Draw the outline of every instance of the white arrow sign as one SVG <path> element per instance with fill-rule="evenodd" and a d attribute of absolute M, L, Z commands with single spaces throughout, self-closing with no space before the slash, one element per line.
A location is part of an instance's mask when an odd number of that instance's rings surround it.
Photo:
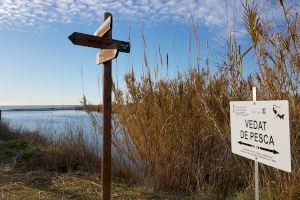
<path fill-rule="evenodd" d="M 111 16 L 109 16 L 101 25 L 96 31 L 94 34 L 94 36 L 102 37 L 106 33 L 111 29 Z"/>
<path fill-rule="evenodd" d="M 116 49 L 102 49 L 101 51 L 97 53 L 96 62 L 98 65 L 110 60 L 111 60 L 117 57 L 118 55 L 118 50 Z"/>

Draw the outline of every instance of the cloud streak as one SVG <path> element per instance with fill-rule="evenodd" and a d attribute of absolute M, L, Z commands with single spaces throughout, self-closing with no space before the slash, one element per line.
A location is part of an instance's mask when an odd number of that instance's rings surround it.
<path fill-rule="evenodd" d="M 121 0 L 117 1 L 111 0 L 0 0 L 0 29 L 28 27 L 33 26 L 44 26 L 48 24 L 88 23 L 97 21 L 102 18 L 104 11 L 112 12 L 114 16 L 122 20 L 126 20 L 134 22 L 145 22 L 149 24 L 156 24 L 161 22 L 182 23 L 187 23 L 191 16 L 198 22 L 202 23 L 208 26 L 221 28 L 233 26 L 234 18 L 240 16 L 241 5 L 240 0 Z"/>

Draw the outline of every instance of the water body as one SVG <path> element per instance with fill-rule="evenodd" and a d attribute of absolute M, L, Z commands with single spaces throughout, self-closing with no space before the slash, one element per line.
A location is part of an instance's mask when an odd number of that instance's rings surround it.
<path fill-rule="evenodd" d="M 38 131 L 48 137 L 54 138 L 54 139 L 69 133 L 77 134 L 82 133 L 83 136 L 87 144 L 92 148 L 96 149 L 97 152 L 101 150 L 101 137 L 100 133 L 101 129 L 100 127 L 102 123 L 102 114 L 97 113 L 93 113 L 93 118 L 87 113 L 83 111 L 79 110 L 61 110 L 39 111 L 31 111 L 33 110 L 50 108 L 51 109 L 68 109 L 76 106 L 0 106 L 0 110 L 2 110 L 2 120 L 8 123 L 11 128 L 15 129 L 19 129 L 33 131 Z M 11 111 L 17 109 L 23 111 Z M 26 110 L 32 110 L 30 111 L 24 111 Z"/>

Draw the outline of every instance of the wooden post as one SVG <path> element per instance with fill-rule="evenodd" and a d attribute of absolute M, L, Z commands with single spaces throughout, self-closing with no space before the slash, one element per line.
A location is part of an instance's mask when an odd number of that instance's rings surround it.
<path fill-rule="evenodd" d="M 102 48 L 101 52 L 97 54 L 97 64 L 104 64 L 103 89 L 103 126 L 102 167 L 102 200 L 111 200 L 111 190 L 111 110 L 112 104 L 111 100 L 112 90 L 112 64 L 111 60 L 117 57 L 119 52 L 130 53 L 130 43 L 125 41 L 113 40 L 112 37 L 112 25 L 113 21 L 111 13 L 106 12 L 104 15 L 104 21 L 102 25 L 98 28 L 94 35 L 90 35 L 78 32 L 74 32 L 68 37 L 71 42 L 75 45 L 97 48 Z"/>
<path fill-rule="evenodd" d="M 111 104 L 112 82 L 112 61 L 110 60 L 103 63 L 104 64 L 103 87 L 103 141 L 102 168 L 102 200 L 110 200 L 111 198 Z M 111 13 L 106 12 L 104 15 L 104 21 L 109 17 L 111 17 L 111 26 L 112 28 L 112 17 Z M 112 29 L 111 29 L 106 33 L 107 39 L 112 39 Z"/>

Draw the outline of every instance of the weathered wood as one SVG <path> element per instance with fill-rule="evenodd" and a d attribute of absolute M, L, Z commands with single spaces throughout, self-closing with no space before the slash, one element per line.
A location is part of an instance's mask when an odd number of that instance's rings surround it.
<path fill-rule="evenodd" d="M 94 36 L 103 37 L 112 27 L 112 17 L 108 17 L 101 25 L 96 31 L 94 34 Z"/>
<path fill-rule="evenodd" d="M 117 40 L 112 40 L 112 44 L 111 47 L 113 47 L 117 49 L 121 52 L 128 53 L 130 53 L 130 43 L 128 42 Z"/>
<path fill-rule="evenodd" d="M 89 47 L 104 49 L 117 49 L 121 52 L 129 53 L 130 51 L 130 43 L 128 42 L 116 40 L 111 39 L 113 38 L 107 37 L 102 38 L 97 36 L 82 33 L 76 32 L 74 32 L 68 37 L 71 42 L 75 45 L 77 45 Z"/>
<path fill-rule="evenodd" d="M 102 166 L 102 200 L 110 200 L 111 198 L 111 104 L 112 82 L 112 63 L 110 59 L 109 61 L 105 62 L 104 63 L 103 87 L 103 143 Z M 111 29 L 106 33 L 106 37 L 109 39 L 113 38 L 112 37 L 112 28 L 113 22 L 112 15 L 109 13 L 105 13 L 104 16 L 104 20 L 105 20 L 110 17 L 111 17 Z"/>
<path fill-rule="evenodd" d="M 118 55 L 118 50 L 116 49 L 105 49 L 101 50 L 100 52 L 98 52 L 96 60 L 96 62 L 98 65 L 110 60 L 111 60 L 117 57 Z"/>
<path fill-rule="evenodd" d="M 69 36 L 69 38 L 73 44 L 78 45 L 102 49 L 102 51 L 98 53 L 97 58 L 97 64 L 103 63 L 104 67 L 103 86 L 103 134 L 102 159 L 102 200 L 111 200 L 111 110 L 112 76 L 112 64 L 111 60 L 118 56 L 118 52 L 130 53 L 130 43 L 125 41 L 113 40 L 112 38 L 113 16 L 109 13 L 104 13 L 104 22 L 98 29 L 95 33 L 95 35 L 91 35 L 75 32 Z"/>
<path fill-rule="evenodd" d="M 103 38 L 96 36 L 82 33 L 74 32 L 68 37 L 73 44 L 76 45 L 84 46 L 89 47 L 105 49 L 111 48 L 112 43 L 113 45 L 111 38 L 109 41 L 108 38 Z"/>

